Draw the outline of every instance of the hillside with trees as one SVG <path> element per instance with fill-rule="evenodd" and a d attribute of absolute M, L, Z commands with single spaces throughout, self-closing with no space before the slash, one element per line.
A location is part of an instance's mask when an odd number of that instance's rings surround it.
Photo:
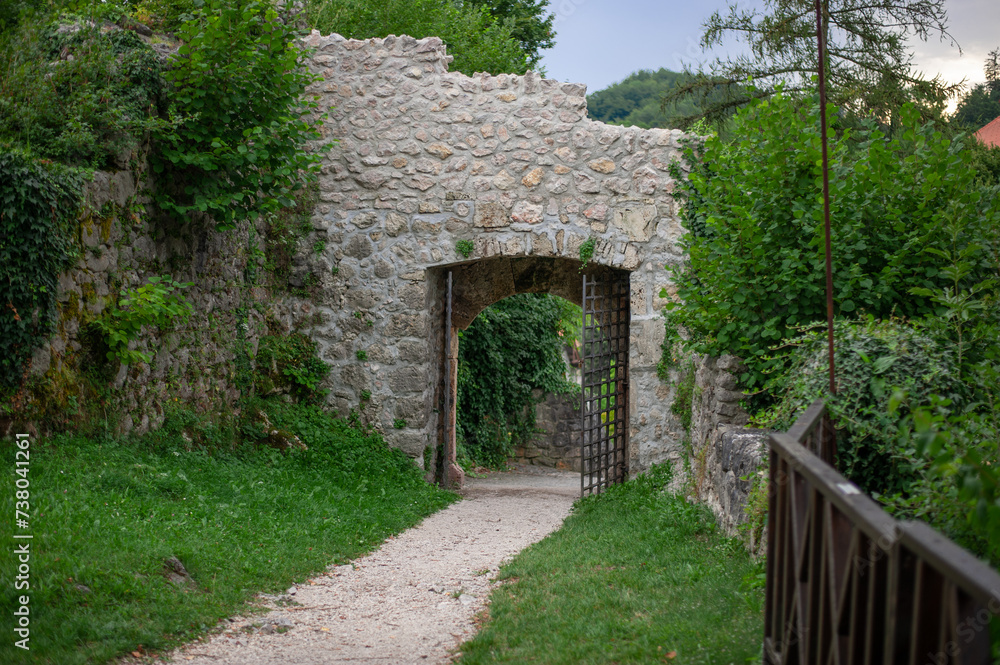
<path fill-rule="evenodd" d="M 647 128 L 658 127 L 670 127 L 672 118 L 696 113 L 698 108 L 694 101 L 689 99 L 675 102 L 664 108 L 660 102 L 666 93 L 673 89 L 684 79 L 684 75 L 664 68 L 656 70 L 638 70 L 621 81 L 588 95 L 588 112 L 592 119 L 608 123 Z"/>

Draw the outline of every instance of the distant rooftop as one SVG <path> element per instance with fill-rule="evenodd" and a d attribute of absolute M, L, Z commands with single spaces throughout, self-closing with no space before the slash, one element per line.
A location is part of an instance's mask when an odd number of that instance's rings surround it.
<path fill-rule="evenodd" d="M 980 142 L 989 147 L 1000 147 L 1000 116 L 976 132 L 975 136 Z"/>

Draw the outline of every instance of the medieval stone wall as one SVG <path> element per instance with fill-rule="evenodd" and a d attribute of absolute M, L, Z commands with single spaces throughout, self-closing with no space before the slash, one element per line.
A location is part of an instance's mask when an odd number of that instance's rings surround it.
<path fill-rule="evenodd" d="M 80 254 L 73 266 L 59 275 L 56 309 L 58 325 L 48 341 L 35 351 L 31 364 L 31 379 L 19 410 L 29 419 L 65 428 L 87 415 L 101 415 L 124 433 L 141 433 L 158 427 L 171 407 L 182 407 L 217 416 L 230 410 L 241 395 L 238 359 L 254 357 L 260 336 L 266 332 L 286 333 L 312 312 L 309 302 L 272 292 L 246 275 L 263 271 L 251 252 L 261 245 L 261 230 L 246 222 L 233 231 L 219 232 L 209 220 L 192 219 L 182 225 L 151 215 L 145 174 L 140 169 L 96 173 L 87 187 L 78 230 Z M 124 365 L 103 355 L 107 349 L 89 326 L 127 293 L 147 283 L 150 277 L 167 276 L 192 285 L 182 292 L 192 307 L 192 317 L 163 330 L 148 325 L 129 348 L 151 354 L 152 362 Z"/>
<path fill-rule="evenodd" d="M 543 79 L 535 74 L 470 77 L 447 71 L 449 59 L 440 39 L 400 37 L 359 41 L 313 33 L 304 40 L 314 51 L 310 67 L 322 80 L 311 88 L 329 116 L 324 126 L 325 142 L 336 141 L 325 157 L 313 223 L 329 240 L 319 256 L 322 324 L 310 331 L 333 367 L 331 404 L 343 413 L 363 407 L 367 418 L 386 433 L 389 441 L 418 460 L 439 438 L 444 344 L 443 325 L 444 270 L 463 266 L 462 279 L 476 278 L 497 288 L 476 287 L 481 300 L 467 303 L 472 316 L 501 296 L 538 289 L 536 275 L 546 272 L 545 280 L 578 284 L 581 245 L 594 238 L 592 266 L 630 271 L 632 296 L 630 369 L 632 468 L 641 469 L 679 446 L 668 408 L 671 388 L 661 388 L 655 373 L 663 332 L 660 291 L 669 281 L 664 265 L 681 261 L 680 234 L 668 165 L 679 157 L 681 131 L 609 126 L 586 118 L 585 86 Z M 467 256 L 458 251 L 458 241 L 468 241 L 473 251 Z"/>

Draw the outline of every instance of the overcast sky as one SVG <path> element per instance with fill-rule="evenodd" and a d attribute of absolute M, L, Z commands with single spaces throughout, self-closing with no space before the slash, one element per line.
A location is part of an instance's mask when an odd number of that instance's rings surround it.
<path fill-rule="evenodd" d="M 685 63 L 695 64 L 709 60 L 713 54 L 704 54 L 699 46 L 703 22 L 713 10 L 725 10 L 729 3 L 724 0 L 681 1 L 671 0 L 550 0 L 550 8 L 556 15 L 556 46 L 545 53 L 542 63 L 549 78 L 587 84 L 589 92 L 594 92 L 622 79 L 638 69 L 656 69 L 663 67 L 679 71 Z M 939 73 L 950 83 L 966 78 L 971 84 L 984 81 L 983 63 L 989 51 L 1000 46 L 1000 0 L 946 0 L 950 30 L 962 50 L 933 36 L 927 43 L 917 40 L 914 44 L 914 65 L 928 77 Z M 761 5 L 752 1 L 745 6 Z"/>

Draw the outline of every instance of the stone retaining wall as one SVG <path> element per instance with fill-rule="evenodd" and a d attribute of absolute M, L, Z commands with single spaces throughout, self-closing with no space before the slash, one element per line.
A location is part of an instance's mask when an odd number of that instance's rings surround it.
<path fill-rule="evenodd" d="M 746 428 L 749 417 L 739 403 L 745 395 L 737 389 L 740 360 L 732 356 L 716 358 L 702 356 L 695 360 L 695 384 L 692 402 L 691 441 L 691 473 L 696 496 L 713 510 L 726 532 L 733 536 L 739 534 L 739 527 L 748 521 L 748 504 L 756 477 L 762 472 L 766 475 L 766 431 Z M 760 533 L 747 533 L 746 537 L 750 549 L 755 552 L 763 552 Z"/>

